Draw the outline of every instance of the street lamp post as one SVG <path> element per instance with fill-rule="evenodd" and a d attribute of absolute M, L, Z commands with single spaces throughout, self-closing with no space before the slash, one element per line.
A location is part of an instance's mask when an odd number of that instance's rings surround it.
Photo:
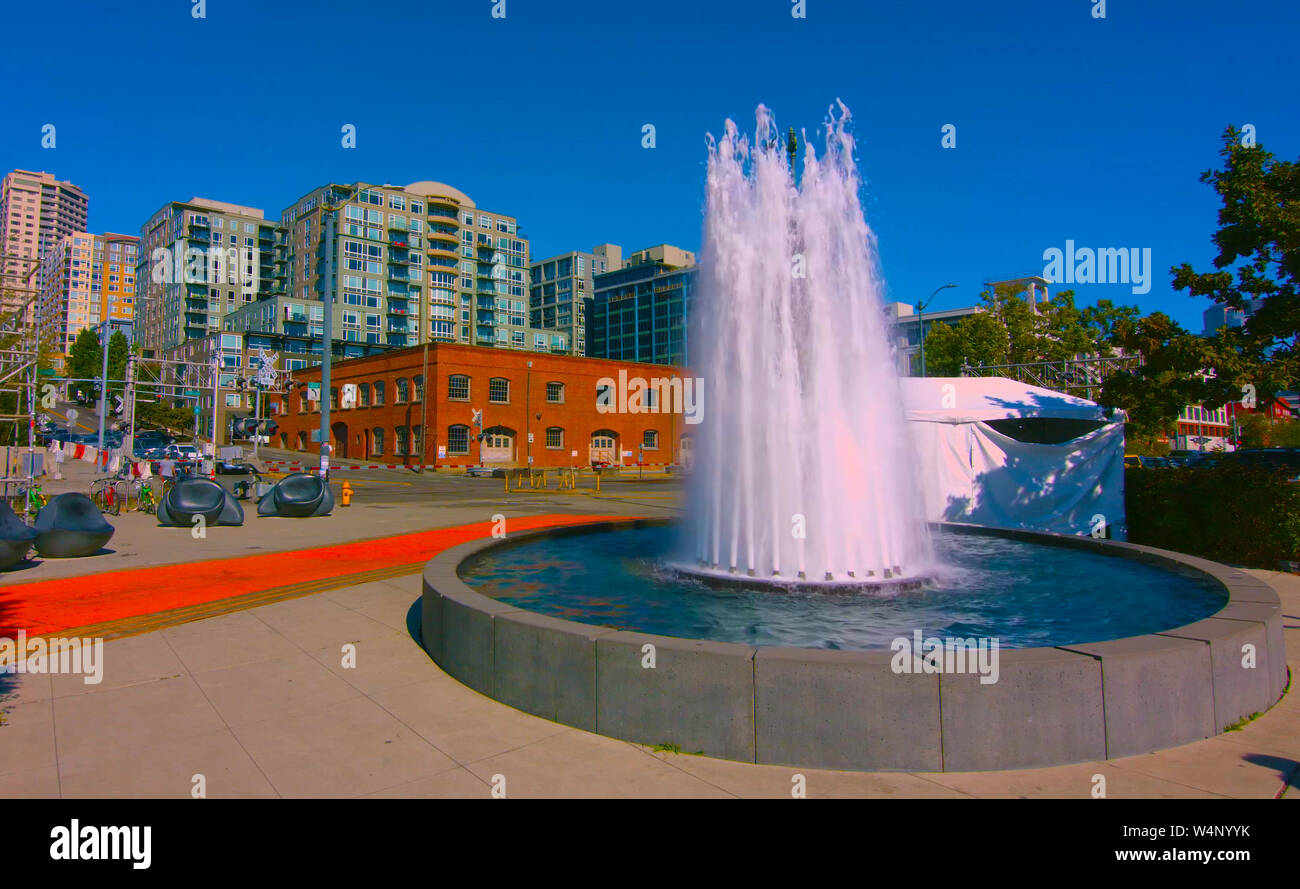
<path fill-rule="evenodd" d="M 322 205 L 322 212 L 327 214 L 325 242 L 325 274 L 326 278 L 323 296 L 322 364 L 320 402 L 321 417 L 320 426 L 320 476 L 324 479 L 328 478 L 330 454 L 329 438 L 330 430 L 330 407 L 332 348 L 332 316 L 334 297 L 334 248 L 336 215 L 342 204 L 332 205 L 327 198 L 333 197 L 327 187 L 326 199 Z"/>
<path fill-rule="evenodd" d="M 931 305 L 938 293 L 945 289 L 957 287 L 956 283 L 948 283 L 938 288 L 924 301 L 918 301 L 916 305 L 918 316 L 918 322 L 920 342 L 921 376 L 926 377 L 925 340 L 925 331 L 923 323 L 923 313 L 925 308 Z"/>

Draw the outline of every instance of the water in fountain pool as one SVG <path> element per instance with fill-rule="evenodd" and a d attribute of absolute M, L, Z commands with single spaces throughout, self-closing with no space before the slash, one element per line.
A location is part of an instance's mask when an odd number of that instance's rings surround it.
<path fill-rule="evenodd" d="M 1115 556 L 981 535 L 941 533 L 933 537 L 941 572 L 922 590 L 892 594 L 853 592 L 774 592 L 769 589 L 716 589 L 675 578 L 664 566 L 681 550 L 678 526 L 655 526 L 533 540 L 490 552 L 467 570 L 465 581 L 480 592 L 519 607 L 570 620 L 656 634 L 750 644 L 837 649 L 886 649 L 895 637 L 910 637 L 918 628 L 927 636 L 997 638 L 1003 649 L 1083 643 L 1167 630 L 1212 615 L 1227 599 L 1218 585 Z"/>

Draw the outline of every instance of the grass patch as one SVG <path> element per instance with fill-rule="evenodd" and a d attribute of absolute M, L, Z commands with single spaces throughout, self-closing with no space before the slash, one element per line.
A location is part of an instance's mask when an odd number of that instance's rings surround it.
<path fill-rule="evenodd" d="M 703 756 L 703 751 L 690 752 L 690 751 L 683 752 L 679 744 L 673 743 L 660 743 L 652 746 L 651 751 L 657 753 L 661 752 L 684 755 Z"/>
<path fill-rule="evenodd" d="M 1263 713 L 1257 711 L 1247 716 L 1243 717 L 1234 723 L 1227 726 L 1222 730 L 1225 732 L 1239 731 L 1246 725 L 1263 715 Z"/>

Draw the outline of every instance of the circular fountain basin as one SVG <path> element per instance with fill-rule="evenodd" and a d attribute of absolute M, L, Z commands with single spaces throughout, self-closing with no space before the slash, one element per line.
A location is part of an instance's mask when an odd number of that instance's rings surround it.
<path fill-rule="evenodd" d="M 752 762 L 863 770 L 955 770 L 1033 767 L 1133 755 L 1208 737 L 1246 715 L 1267 709 L 1281 694 L 1287 680 L 1279 601 L 1271 587 L 1239 570 L 1183 555 L 1125 543 L 965 526 L 942 526 L 935 545 L 948 566 L 925 589 L 837 593 L 712 586 L 681 580 L 655 556 L 670 549 L 675 531 L 666 522 L 615 522 L 530 533 L 457 547 L 429 563 L 424 574 L 423 644 L 437 663 L 468 686 L 529 713 L 617 738 Z"/>

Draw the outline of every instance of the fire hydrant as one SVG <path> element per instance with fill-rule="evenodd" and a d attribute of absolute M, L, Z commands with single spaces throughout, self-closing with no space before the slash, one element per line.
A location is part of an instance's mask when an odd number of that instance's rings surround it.
<path fill-rule="evenodd" d="M 345 480 L 342 484 L 341 491 L 341 506 L 345 507 L 350 506 L 350 501 L 353 494 L 353 490 L 349 482 Z"/>

